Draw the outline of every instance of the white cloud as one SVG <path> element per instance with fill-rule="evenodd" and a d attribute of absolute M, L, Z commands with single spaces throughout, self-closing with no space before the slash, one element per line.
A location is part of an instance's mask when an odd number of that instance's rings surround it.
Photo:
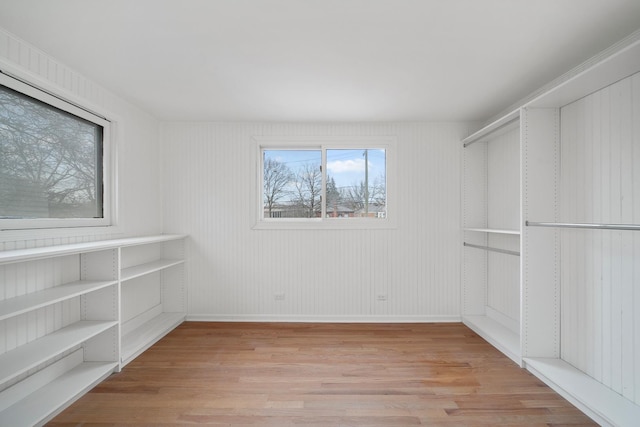
<path fill-rule="evenodd" d="M 357 159 L 353 160 L 338 160 L 327 163 L 327 169 L 333 173 L 337 174 L 347 172 L 360 172 L 364 171 L 365 167 L 365 163 L 364 159 Z"/>

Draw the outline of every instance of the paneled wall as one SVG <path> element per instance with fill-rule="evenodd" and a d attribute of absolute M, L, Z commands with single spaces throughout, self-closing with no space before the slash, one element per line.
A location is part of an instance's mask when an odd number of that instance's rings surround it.
<path fill-rule="evenodd" d="M 158 121 L 25 42 L 0 29 L 0 69 L 12 71 L 38 85 L 44 86 L 65 98 L 102 113 L 114 121 L 115 133 L 114 161 L 117 172 L 115 199 L 118 209 L 117 226 L 76 229 L 30 230 L 0 230 L 0 250 L 6 250 L 82 242 L 131 235 L 156 234 L 162 231 L 160 172 L 161 149 L 158 140 Z M 80 272 L 77 257 L 62 257 L 56 259 L 0 266 L 0 301 L 9 298 L 78 279 Z M 80 305 L 79 297 L 12 318 L 0 321 L 0 354 L 33 340 L 80 319 Z M 69 271 L 77 271 L 76 276 L 68 277 Z"/>
<path fill-rule="evenodd" d="M 459 319 L 460 283 L 460 139 L 468 133 L 467 126 L 459 124 L 277 124 L 167 123 L 163 132 L 164 147 L 165 231 L 190 235 L 188 312 L 192 318 L 252 320 L 438 320 Z M 253 136 L 297 136 L 395 136 L 397 140 L 397 211 L 399 215 L 397 230 L 253 230 L 257 214 L 257 148 Z M 380 295 L 386 296 L 386 301 L 378 301 Z M 284 293 L 283 301 L 274 297 Z"/>
<path fill-rule="evenodd" d="M 487 160 L 487 186 L 488 190 L 487 211 L 488 228 L 520 230 L 520 145 L 519 128 L 517 127 L 499 136 L 488 143 Z M 520 257 L 501 253 L 489 252 L 487 266 L 487 305 L 506 318 L 507 322 L 514 330 L 519 332 L 520 306 Z M 520 237 L 516 235 L 489 234 L 488 239 L 488 246 L 518 252 L 520 244 Z"/>
<path fill-rule="evenodd" d="M 562 358 L 634 402 L 640 405 L 640 233 L 636 231 L 607 231 L 566 229 L 561 234 L 561 273 L 562 293 L 561 346 Z M 561 109 L 561 222 L 567 222 L 640 224 L 640 74 L 636 74 Z"/>
<path fill-rule="evenodd" d="M 113 121 L 113 131 L 115 135 L 114 160 L 117 169 L 116 198 L 118 213 L 116 220 L 117 226 L 109 228 L 72 229 L 27 231 L 0 231 L 0 250 L 77 242 L 117 236 L 150 234 L 160 232 L 162 228 L 160 176 L 159 172 L 161 153 L 158 137 L 158 121 L 146 113 L 113 94 L 45 53 L 0 28 L 0 68 L 18 75 L 37 85 L 44 86 L 62 97 L 105 115 Z"/>

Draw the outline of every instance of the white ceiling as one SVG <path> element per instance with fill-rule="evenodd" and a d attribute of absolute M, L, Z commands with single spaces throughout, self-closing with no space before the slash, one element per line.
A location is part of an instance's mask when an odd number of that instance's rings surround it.
<path fill-rule="evenodd" d="M 639 28 L 640 0 L 0 0 L 0 26 L 159 118 L 177 120 L 281 121 L 484 120 Z"/>

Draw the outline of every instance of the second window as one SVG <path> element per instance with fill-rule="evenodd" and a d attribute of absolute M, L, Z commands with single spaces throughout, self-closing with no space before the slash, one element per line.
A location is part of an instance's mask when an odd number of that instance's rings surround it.
<path fill-rule="evenodd" d="M 386 219 L 387 215 L 387 148 L 383 146 L 351 146 L 337 148 L 321 146 L 299 148 L 261 147 L 262 167 L 262 220 L 307 219 Z"/>

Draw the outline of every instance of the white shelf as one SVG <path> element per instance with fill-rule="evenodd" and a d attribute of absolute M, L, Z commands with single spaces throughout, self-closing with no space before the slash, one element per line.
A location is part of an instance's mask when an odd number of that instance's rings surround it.
<path fill-rule="evenodd" d="M 2 320 L 50 305 L 110 286 L 117 284 L 116 280 L 110 281 L 79 281 L 62 285 L 32 293 L 8 299 L 0 302 L 0 320 Z"/>
<path fill-rule="evenodd" d="M 0 384 L 5 382 L 29 370 L 50 359 L 54 356 L 72 348 L 118 324 L 118 321 L 79 321 L 45 336 L 0 355 Z"/>
<path fill-rule="evenodd" d="M 487 316 L 479 315 L 463 316 L 463 323 L 504 354 L 516 363 L 521 366 L 522 362 L 520 346 L 520 339 L 519 335 L 497 321 Z"/>
<path fill-rule="evenodd" d="M 4 264 L 49 258 L 57 256 L 72 255 L 122 247 L 162 242 L 181 239 L 187 236 L 182 235 L 159 235 L 157 236 L 106 240 L 73 244 L 52 246 L 35 248 L 4 251 L 0 251 L 0 264 Z"/>
<path fill-rule="evenodd" d="M 636 73 L 640 68 L 640 33 L 636 32 L 625 39 L 614 45 L 552 82 L 543 89 L 540 94 L 524 105 L 525 107 L 546 108 L 561 107 Z"/>
<path fill-rule="evenodd" d="M 8 335 L 15 347 L 0 356 L 0 426 L 42 425 L 111 373 L 121 369 L 125 361 L 130 361 L 184 321 L 184 271 L 179 268 L 170 268 L 184 263 L 184 235 L 158 235 L 152 236 L 109 240 L 26 249 L 0 251 L 0 265 L 44 260 L 60 257 L 77 257 L 69 262 L 58 260 L 41 272 L 38 265 L 23 264 L 28 274 L 17 274 L 17 283 L 7 283 L 15 296 L 0 301 L 0 321 L 5 321 Z M 62 328 L 52 319 L 41 319 L 23 314 L 65 301 L 73 307 L 62 306 L 64 317 L 80 308 L 82 320 Z M 123 287 L 124 281 L 162 270 L 162 277 L 148 276 L 149 280 L 139 281 L 139 286 Z M 31 292 L 43 286 L 51 286 L 60 275 L 70 282 Z M 147 309 L 150 297 L 160 295 L 160 302 L 151 309 Z M 124 306 L 131 321 L 122 324 Z M 44 335 L 34 340 L 30 331 L 41 331 Z"/>
<path fill-rule="evenodd" d="M 88 391 L 111 374 L 118 365 L 114 362 L 85 362 L 65 373 L 17 402 L 0 413 L 0 426 L 19 426 L 38 425 L 44 423 L 66 406 Z"/>
<path fill-rule="evenodd" d="M 158 271 L 177 265 L 184 263 L 184 260 L 178 259 L 164 259 L 152 262 L 134 266 L 127 268 L 123 269 L 121 273 L 121 281 L 131 280 L 131 279 Z"/>
<path fill-rule="evenodd" d="M 122 337 L 121 359 L 123 364 L 127 364 L 133 359 L 168 333 L 185 320 L 185 313 L 162 313 L 129 332 Z"/>
<path fill-rule="evenodd" d="M 519 230 L 503 229 L 480 228 L 465 228 L 462 230 L 466 231 L 477 232 L 487 233 L 502 234 L 515 235 L 519 235 L 521 234 Z"/>
<path fill-rule="evenodd" d="M 624 426 L 638 425 L 640 418 L 640 407 L 561 359 L 545 358 L 524 358 L 526 368 L 536 376 L 592 418 L 601 425 Z"/>

